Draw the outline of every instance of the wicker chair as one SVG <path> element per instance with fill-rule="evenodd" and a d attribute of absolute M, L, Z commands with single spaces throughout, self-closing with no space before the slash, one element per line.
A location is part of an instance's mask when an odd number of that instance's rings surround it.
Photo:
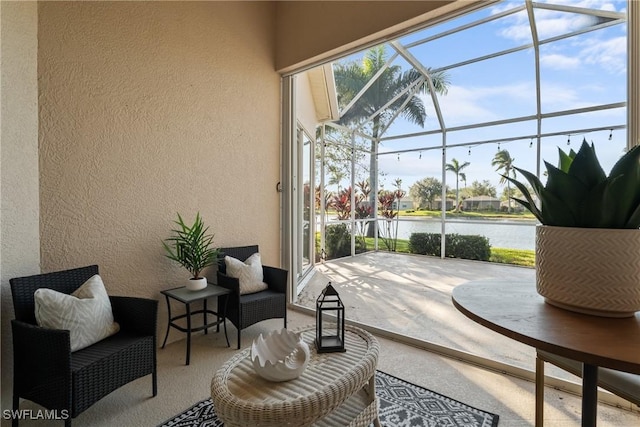
<path fill-rule="evenodd" d="M 286 304 L 287 298 L 287 287 L 288 271 L 275 267 L 263 266 L 264 282 L 268 284 L 268 289 L 252 294 L 240 295 L 239 286 L 239 280 L 226 275 L 226 267 L 224 256 L 229 256 L 244 261 L 253 254 L 259 252 L 259 248 L 256 244 L 251 246 L 220 248 L 221 253 L 218 261 L 217 284 L 231 290 L 231 294 L 220 297 L 220 304 L 226 304 L 226 318 L 230 320 L 237 329 L 237 349 L 241 348 L 241 330 L 261 321 L 273 318 L 283 318 L 285 329 L 287 322 Z"/>
<path fill-rule="evenodd" d="M 66 415 L 65 426 L 71 426 L 71 420 L 112 391 L 142 376 L 152 374 L 152 395 L 157 396 L 156 345 L 157 300 L 139 298 L 110 296 L 114 319 L 120 326 L 119 332 L 88 347 L 74 352 L 70 352 L 70 332 L 66 330 L 45 329 L 37 326 L 34 311 L 34 292 L 39 288 L 48 288 L 69 294 L 98 272 L 98 266 L 94 265 L 70 270 L 10 279 L 12 295 L 16 319 L 12 321 L 14 361 L 13 409 L 18 410 L 20 398 L 30 400 L 50 410 L 57 410 L 60 416 Z M 18 419 L 14 418 L 13 426 L 18 426 Z"/>

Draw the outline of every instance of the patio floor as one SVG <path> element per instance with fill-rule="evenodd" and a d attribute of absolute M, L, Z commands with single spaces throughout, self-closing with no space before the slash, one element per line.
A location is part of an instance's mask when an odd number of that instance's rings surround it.
<path fill-rule="evenodd" d="M 533 370 L 535 363 L 535 350 L 481 326 L 460 313 L 451 303 L 451 291 L 458 285 L 472 281 L 486 281 L 535 282 L 535 270 L 531 268 L 467 260 L 449 259 L 385 252 L 370 252 L 365 254 L 333 260 L 317 265 L 314 273 L 299 296 L 298 304 L 314 309 L 316 298 L 330 280 L 339 293 L 344 304 L 347 319 L 395 333 L 473 354 L 492 360 L 511 364 L 521 368 Z"/>
<path fill-rule="evenodd" d="M 370 252 L 365 254 L 333 260 L 317 265 L 313 274 L 306 279 L 304 288 L 298 298 L 297 305 L 315 309 L 315 300 L 329 280 L 339 293 L 345 307 L 346 319 L 383 331 L 408 337 L 406 342 L 454 357 L 531 380 L 535 371 L 535 349 L 492 331 L 472 321 L 454 307 L 451 300 L 451 290 L 458 285 L 472 281 L 485 282 L 535 283 L 535 269 L 502 264 L 456 259 L 444 259 L 415 255 L 384 252 Z M 576 384 L 581 384 L 581 379 L 547 363 L 546 374 Z M 572 390 L 577 393 L 581 388 L 574 386 Z"/>

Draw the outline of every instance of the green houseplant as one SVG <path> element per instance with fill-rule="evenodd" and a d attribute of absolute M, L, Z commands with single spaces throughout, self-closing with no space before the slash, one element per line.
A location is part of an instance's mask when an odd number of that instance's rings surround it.
<path fill-rule="evenodd" d="M 162 242 L 168 258 L 177 262 L 185 268 L 191 273 L 192 277 L 187 284 L 187 288 L 191 290 L 199 290 L 207 287 L 207 279 L 201 276 L 202 270 L 207 267 L 216 263 L 219 251 L 212 247 L 214 234 L 207 234 L 208 227 L 206 227 L 198 211 L 194 222 L 191 226 L 187 225 L 178 212 L 178 220 L 173 222 L 179 227 L 172 230 L 173 235 Z"/>
<path fill-rule="evenodd" d="M 524 198 L 513 198 L 535 215 L 541 224 L 536 228 L 536 283 L 538 292 L 551 304 L 574 311 L 610 317 L 628 317 L 640 309 L 640 146 L 633 147 L 617 161 L 607 177 L 597 158 L 593 144 L 589 145 L 585 139 L 577 153 L 572 150 L 567 154 L 559 148 L 559 162 L 557 168 L 546 161 L 547 181 L 545 185 L 532 173 L 518 168 L 513 168 L 524 177 L 531 187 L 527 188 L 524 183 L 511 177 L 505 177 L 521 191 Z"/>

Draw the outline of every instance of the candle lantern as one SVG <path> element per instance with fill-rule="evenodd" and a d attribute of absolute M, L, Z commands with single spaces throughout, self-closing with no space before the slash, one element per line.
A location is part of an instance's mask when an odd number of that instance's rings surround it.
<path fill-rule="evenodd" d="M 344 306 L 335 288 L 329 282 L 316 301 L 316 337 L 315 341 L 318 353 L 337 352 L 346 352 L 344 339 L 345 327 Z"/>

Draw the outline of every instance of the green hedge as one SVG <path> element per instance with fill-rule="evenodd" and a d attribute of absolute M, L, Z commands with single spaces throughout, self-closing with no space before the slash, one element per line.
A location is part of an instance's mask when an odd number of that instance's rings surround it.
<path fill-rule="evenodd" d="M 327 225 L 325 232 L 326 260 L 331 259 L 339 258 L 351 255 L 351 233 L 349 228 L 344 224 Z M 356 238 L 356 253 L 364 252 L 365 248 L 361 238 Z"/>
<path fill-rule="evenodd" d="M 489 261 L 491 254 L 489 239 L 483 236 L 474 235 L 445 234 L 445 257 Z M 412 253 L 425 255 L 440 256 L 441 250 L 441 235 L 436 233 L 412 233 L 409 240 L 409 251 Z"/>

